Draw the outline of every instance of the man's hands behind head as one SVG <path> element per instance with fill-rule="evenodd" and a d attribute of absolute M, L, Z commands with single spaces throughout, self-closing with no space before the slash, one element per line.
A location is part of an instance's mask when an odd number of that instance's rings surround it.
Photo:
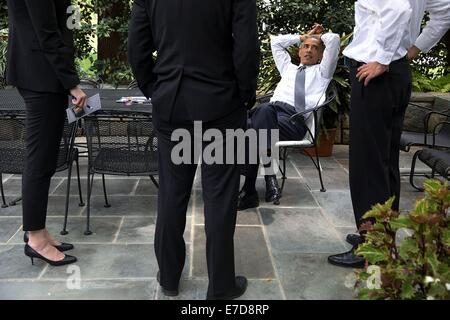
<path fill-rule="evenodd" d="M 309 37 L 318 37 L 316 38 L 320 40 L 320 37 L 324 30 L 323 26 L 321 24 L 315 23 L 311 30 L 310 30 L 305 34 L 300 36 L 301 43 L 302 42 L 303 42 Z"/>

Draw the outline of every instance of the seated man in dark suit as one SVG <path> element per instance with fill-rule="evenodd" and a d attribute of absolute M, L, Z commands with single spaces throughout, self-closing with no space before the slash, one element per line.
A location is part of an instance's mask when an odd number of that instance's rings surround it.
<path fill-rule="evenodd" d="M 279 129 L 279 140 L 302 140 L 306 133 L 305 123 L 292 123 L 289 118 L 295 114 L 315 107 L 319 101 L 325 98 L 325 93 L 336 69 L 340 47 L 340 37 L 336 34 L 330 33 L 322 34 L 324 28 L 318 24 L 305 35 L 282 35 L 272 37 L 271 41 L 272 53 L 277 67 L 282 77 L 270 102 L 262 105 L 250 112 L 249 119 L 249 127 L 257 130 L 264 129 L 268 130 Z M 245 169 L 246 182 L 239 194 L 238 211 L 259 206 L 259 198 L 255 186 L 259 166 L 255 164 L 248 164 Z M 275 174 L 265 172 L 266 190 L 265 201 L 278 204 L 281 197 L 281 191 L 278 185 Z M 291 62 L 291 57 L 285 48 L 300 43 L 299 51 L 300 65 L 296 65 Z"/>

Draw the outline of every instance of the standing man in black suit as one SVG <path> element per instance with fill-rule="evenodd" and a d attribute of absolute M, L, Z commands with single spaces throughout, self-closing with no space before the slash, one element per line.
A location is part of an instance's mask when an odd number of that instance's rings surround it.
<path fill-rule="evenodd" d="M 52 265 L 57 266 L 75 262 L 77 258 L 61 253 L 74 247 L 70 244 L 60 243 L 51 236 L 45 227 L 48 195 L 51 178 L 55 172 L 68 102 L 68 95 L 73 96 L 73 103 L 80 108 L 86 104 L 86 95 L 78 86 L 80 82 L 74 64 L 74 52 L 72 32 L 67 25 L 69 17 L 67 11 L 71 4 L 71 0 L 8 0 L 9 32 L 7 62 L 7 83 L 17 87 L 26 104 L 26 156 L 22 184 L 23 224 L 25 247 L 25 253 L 28 257 L 41 259 Z"/>
<path fill-rule="evenodd" d="M 139 86 L 145 96 L 151 97 L 153 106 L 153 121 L 158 134 L 159 172 L 160 185 L 155 240 L 155 251 L 159 266 L 158 280 L 165 295 L 177 295 L 179 282 L 185 261 L 185 244 L 183 236 L 185 227 L 187 207 L 197 166 L 192 156 L 190 163 L 175 164 L 170 154 L 176 143 L 170 139 L 174 130 L 182 128 L 188 131 L 193 138 L 194 121 L 202 121 L 203 130 L 218 129 L 224 135 L 226 129 L 242 129 L 246 127 L 247 108 L 252 107 L 255 99 L 259 49 L 257 35 L 255 0 L 216 0 L 212 1 L 192 0 L 135 0 L 130 25 L 128 50 L 130 63 Z M 205 210 L 206 249 L 209 280 L 207 299 L 232 299 L 241 296 L 246 291 L 247 281 L 245 277 L 235 276 L 234 255 L 234 235 L 236 219 L 239 182 L 239 166 L 235 164 L 202 164 L 202 181 Z M 152 57 L 154 50 L 158 54 L 155 62 Z"/>

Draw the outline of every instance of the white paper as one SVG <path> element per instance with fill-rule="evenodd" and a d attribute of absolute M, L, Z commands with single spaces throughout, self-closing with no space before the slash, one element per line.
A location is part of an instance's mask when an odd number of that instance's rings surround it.
<path fill-rule="evenodd" d="M 124 103 L 128 105 L 131 104 L 151 104 L 151 98 L 147 99 L 145 96 L 134 96 L 130 97 L 123 97 L 120 99 L 115 101 L 118 103 Z"/>

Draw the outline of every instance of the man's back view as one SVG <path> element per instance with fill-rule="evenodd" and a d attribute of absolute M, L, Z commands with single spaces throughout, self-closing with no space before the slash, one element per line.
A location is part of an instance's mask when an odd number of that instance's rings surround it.
<path fill-rule="evenodd" d="M 190 161 L 179 164 L 172 157 L 172 150 L 177 143 L 170 140 L 175 129 L 185 129 L 194 137 L 193 121 L 202 121 L 203 130 L 217 129 L 225 136 L 226 129 L 241 129 L 246 127 L 246 106 L 252 106 L 255 96 L 258 67 L 258 49 L 255 0 L 216 0 L 212 1 L 192 0 L 135 0 L 129 34 L 129 59 L 139 87 L 146 96 L 152 98 L 154 123 L 158 133 L 159 173 L 160 187 L 158 201 L 158 214 L 155 238 L 155 250 L 160 270 L 159 279 L 163 292 L 168 295 L 178 295 L 178 286 L 185 260 L 185 243 L 183 238 L 187 207 L 197 166 L 194 157 L 189 155 Z M 202 182 L 205 207 L 205 228 L 207 239 L 206 249 L 209 276 L 208 299 L 230 299 L 240 296 L 246 290 L 246 278 L 234 276 L 234 245 L 233 240 L 236 218 L 237 197 L 239 185 L 239 167 L 235 164 L 208 164 L 202 163 Z M 155 62 L 151 56 L 155 50 L 158 54 Z"/>

